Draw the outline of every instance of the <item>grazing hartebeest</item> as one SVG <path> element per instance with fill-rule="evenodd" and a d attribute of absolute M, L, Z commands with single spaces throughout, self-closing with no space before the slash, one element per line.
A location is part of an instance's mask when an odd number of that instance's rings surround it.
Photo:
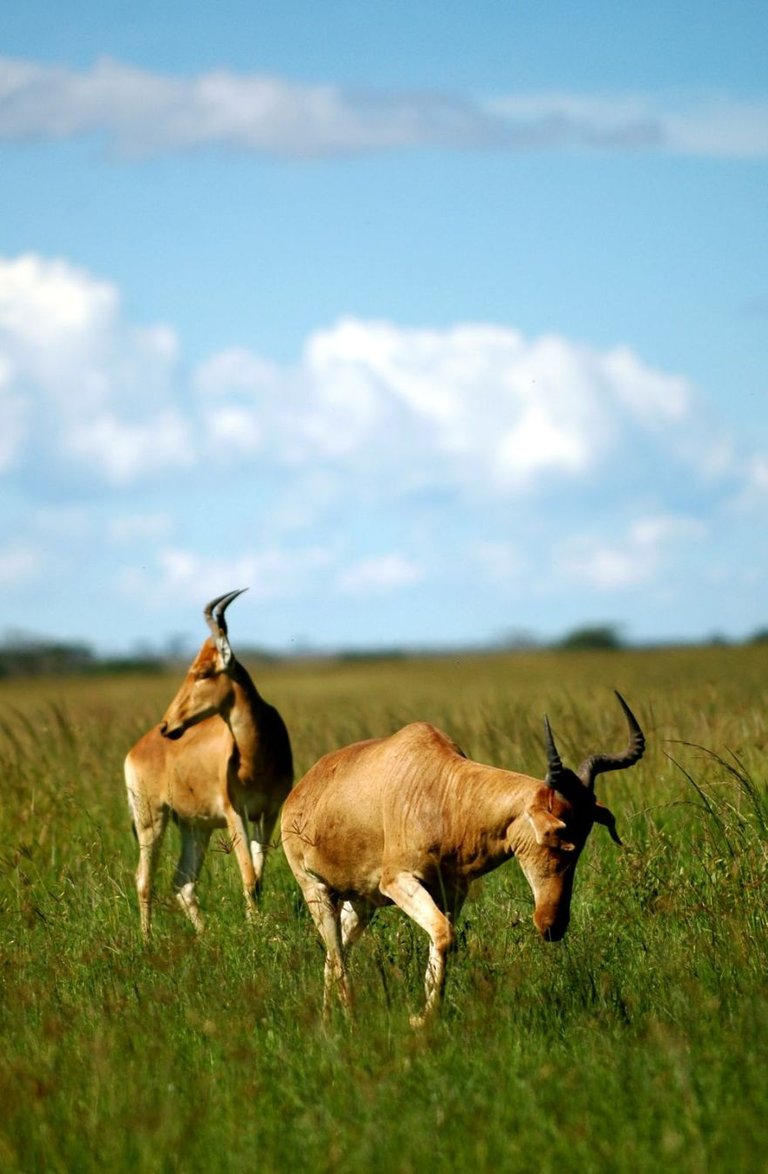
<path fill-rule="evenodd" d="M 241 590 L 213 599 L 203 612 L 212 634 L 204 643 L 159 726 L 154 727 L 138 741 L 125 758 L 126 785 L 140 852 L 136 879 L 143 936 L 149 937 L 153 872 L 160 845 L 170 814 L 180 827 L 182 846 L 174 880 L 177 899 L 197 930 L 204 925 L 195 890 L 212 830 L 226 826 L 242 877 L 248 916 L 253 914 L 260 889 L 267 847 L 280 807 L 293 782 L 291 743 L 281 715 L 260 696 L 247 671 L 235 658 L 228 640 L 225 610 Z M 248 820 L 253 822 L 253 837 L 249 839 Z"/>
<path fill-rule="evenodd" d="M 594 779 L 601 772 L 625 769 L 641 759 L 646 744 L 640 726 L 622 697 L 617 694 L 629 727 L 629 744 L 620 756 L 592 755 L 574 772 L 563 766 L 545 718 L 548 770 L 546 781 L 470 761 L 448 736 L 427 723 L 415 723 L 386 738 L 360 742 L 323 756 L 310 770 L 286 799 L 282 816 L 282 845 L 326 948 L 324 1005 L 327 1011 L 334 982 L 344 1007 L 351 1006 L 345 956 L 380 906 L 395 903 L 429 935 L 430 948 L 425 980 L 426 1002 L 423 1015 L 413 1022 L 421 1025 L 440 1004 L 445 980 L 446 954 L 454 939 L 454 925 L 472 881 L 516 855 L 535 899 L 534 923 L 545 938 L 556 942 L 566 933 L 576 863 L 594 823 L 603 824 L 619 844 L 614 815 L 594 797 Z"/>

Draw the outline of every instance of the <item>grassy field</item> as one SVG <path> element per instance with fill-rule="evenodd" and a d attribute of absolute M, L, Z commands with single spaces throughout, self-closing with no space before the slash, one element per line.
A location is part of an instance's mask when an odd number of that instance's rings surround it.
<path fill-rule="evenodd" d="M 473 758 L 542 775 L 542 714 L 550 714 L 563 758 L 573 764 L 592 750 L 622 749 L 626 731 L 611 689 L 621 688 L 648 733 L 648 753 L 637 768 L 598 779 L 598 794 L 615 810 L 624 850 L 596 827 L 579 865 L 569 935 L 557 946 L 540 941 L 531 923 L 530 891 L 514 861 L 483 881 L 467 904 L 449 974 L 444 1016 L 424 1034 L 409 1029 L 408 1015 L 420 1007 L 427 939 L 396 911 L 383 911 L 357 949 L 350 968 L 358 999 L 357 1020 L 321 1022 L 322 950 L 280 851 L 271 859 L 258 924 L 245 925 L 237 870 L 223 837 L 215 837 L 200 890 L 209 930 L 197 941 L 170 895 L 175 833 L 170 831 L 158 882 L 154 941 L 141 946 L 133 879 L 136 858 L 122 782 L 122 757 L 138 735 L 158 719 L 179 682 L 168 676 L 0 684 L 0 1170 L 5 1171 L 456 1171 L 755 1171 L 768 1163 L 768 1009 L 766 971 L 768 867 L 768 649 L 758 647 L 529 655 L 274 667 L 254 673 L 263 694 L 280 708 L 290 728 L 299 776 L 326 750 L 424 717 L 447 729 Z"/>

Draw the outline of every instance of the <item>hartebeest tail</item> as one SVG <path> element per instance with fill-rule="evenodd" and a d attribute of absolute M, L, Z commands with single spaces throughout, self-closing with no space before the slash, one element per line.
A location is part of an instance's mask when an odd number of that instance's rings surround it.
<path fill-rule="evenodd" d="M 153 871 L 168 819 L 172 814 L 181 832 L 181 852 L 173 884 L 182 908 L 198 931 L 203 921 L 195 890 L 210 837 L 215 828 L 226 828 L 240 869 L 248 914 L 252 915 L 261 884 L 266 852 L 281 805 L 294 781 L 290 740 L 280 713 L 261 697 L 246 669 L 236 659 L 229 644 L 225 610 L 241 592 L 236 590 L 211 601 L 203 612 L 212 636 L 205 641 L 162 720 L 137 742 L 125 759 L 125 777 L 140 853 L 136 878 L 142 929 L 145 939 L 150 933 Z"/>
<path fill-rule="evenodd" d="M 470 761 L 447 735 L 427 723 L 414 723 L 385 738 L 358 743 L 326 755 L 312 767 L 284 802 L 281 842 L 326 948 L 324 1003 L 327 1009 L 334 984 L 345 1007 L 351 1005 L 345 956 L 380 906 L 396 904 L 428 934 L 431 946 L 425 980 L 426 1002 L 419 1024 L 438 1008 L 444 986 L 447 951 L 454 939 L 454 925 L 472 881 L 516 855 L 531 888 L 535 901 L 534 923 L 546 940 L 560 940 L 568 928 L 575 866 L 594 823 L 604 824 L 617 841 L 614 815 L 594 797 L 594 780 L 599 773 L 627 769 L 641 758 L 646 744 L 640 726 L 624 700 L 617 694 L 629 727 L 629 743 L 623 755 L 592 755 L 574 772 L 563 766 L 546 720 L 548 771 L 546 781 Z"/>

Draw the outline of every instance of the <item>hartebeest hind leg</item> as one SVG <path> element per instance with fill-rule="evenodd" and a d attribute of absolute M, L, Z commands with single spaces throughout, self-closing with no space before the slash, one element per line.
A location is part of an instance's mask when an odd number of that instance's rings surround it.
<path fill-rule="evenodd" d="M 204 923 L 196 893 L 196 889 L 211 834 L 211 829 L 185 823 L 180 823 L 181 841 L 181 852 L 174 876 L 174 888 L 178 902 L 198 933 L 202 932 Z"/>
<path fill-rule="evenodd" d="M 454 933 L 451 921 L 439 908 L 431 896 L 416 877 L 406 872 L 391 874 L 385 872 L 379 886 L 382 893 L 388 897 L 427 933 L 430 939 L 429 955 L 425 978 L 426 1003 L 422 1015 L 411 1017 L 411 1024 L 416 1027 L 423 1027 L 439 1007 L 441 1002 L 445 984 L 446 956 L 454 940 Z"/>
<path fill-rule="evenodd" d="M 139 862 L 136 873 L 136 884 L 142 937 L 146 942 L 149 938 L 151 927 L 152 890 L 157 859 L 168 821 L 168 811 L 165 807 L 155 811 L 151 811 L 131 793 L 130 797 L 135 834 L 139 844 Z"/>
<path fill-rule="evenodd" d="M 301 886 L 307 906 L 326 949 L 324 976 L 323 1014 L 326 1019 L 330 1013 L 334 988 L 338 991 L 340 1001 L 345 1011 L 350 1013 L 352 1006 L 351 992 L 347 976 L 342 943 L 340 908 L 339 900 L 324 883 L 305 874 L 297 877 Z"/>
<path fill-rule="evenodd" d="M 263 814 L 252 820 L 250 846 L 251 858 L 255 874 L 254 895 L 257 901 L 261 895 L 262 881 L 267 854 L 271 846 L 271 838 L 276 820 L 274 816 L 268 817 Z"/>

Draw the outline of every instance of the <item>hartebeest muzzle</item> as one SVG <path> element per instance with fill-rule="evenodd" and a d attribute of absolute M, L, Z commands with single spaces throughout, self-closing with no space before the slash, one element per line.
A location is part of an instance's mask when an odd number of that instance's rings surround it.
<path fill-rule="evenodd" d="M 534 914 L 534 923 L 543 938 L 549 942 L 557 942 L 563 939 L 567 931 L 570 920 L 570 910 L 545 910 L 541 911 L 537 909 Z"/>

